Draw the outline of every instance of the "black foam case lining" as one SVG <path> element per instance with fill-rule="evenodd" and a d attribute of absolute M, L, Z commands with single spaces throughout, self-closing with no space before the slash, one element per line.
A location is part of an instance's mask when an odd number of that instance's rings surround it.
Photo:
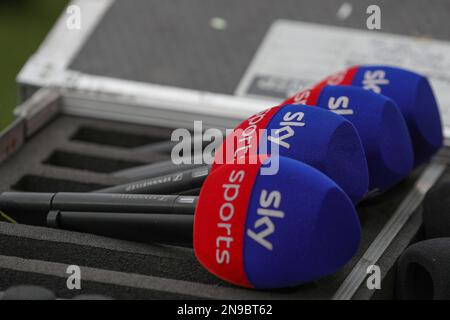
<path fill-rule="evenodd" d="M 192 249 L 154 244 L 143 244 L 43 227 L 0 222 L 0 289 L 19 283 L 41 284 L 53 289 L 61 297 L 69 297 L 81 293 L 68 290 L 66 286 L 67 277 L 66 268 L 70 265 L 79 265 L 82 271 L 82 293 L 99 293 L 118 298 L 130 298 L 147 299 L 169 298 L 290 299 L 330 299 L 335 292 L 409 191 L 421 170 L 419 169 L 395 188 L 381 196 L 362 203 L 358 208 L 363 230 L 363 238 L 358 255 L 339 272 L 314 283 L 282 291 L 256 291 L 237 288 L 223 282 L 207 272 L 196 260 Z M 137 153 L 133 151 L 143 145 L 169 140 L 171 129 L 98 120 L 61 115 L 49 123 L 24 144 L 19 151 L 0 166 L 0 191 L 12 190 L 45 192 L 68 191 L 89 191 L 126 182 L 127 179 L 114 177 L 107 173 L 137 165 L 168 160 L 171 156 L 166 152 Z M 399 254 L 418 235 L 421 214 L 417 212 L 405 226 L 380 261 L 382 270 L 386 270 L 386 290 L 370 292 L 361 287 L 355 298 L 388 298 L 393 296 L 389 275 Z M 109 133 L 115 139 L 109 140 Z"/>

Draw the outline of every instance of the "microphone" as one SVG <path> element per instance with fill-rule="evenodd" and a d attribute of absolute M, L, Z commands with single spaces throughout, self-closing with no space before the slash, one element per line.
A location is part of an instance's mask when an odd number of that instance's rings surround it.
<path fill-rule="evenodd" d="M 427 240 L 416 243 L 407 248 L 400 258 L 398 263 L 397 282 L 397 294 L 399 299 L 433 299 L 438 300 L 443 299 L 450 300 L 450 198 L 447 196 L 450 189 L 450 182 L 447 181 L 431 189 L 425 197 L 423 204 L 423 220 L 425 237 Z"/>
<path fill-rule="evenodd" d="M 413 300 L 450 300 L 450 238 L 436 238 L 416 243 L 407 248 L 398 261 L 397 278 L 397 286 L 396 291 L 398 299 Z"/>
<path fill-rule="evenodd" d="M 145 179 L 121 185 L 106 188 L 94 191 L 98 193 L 116 193 L 139 194 L 163 194 L 165 193 L 172 194 L 189 190 L 200 188 L 210 171 L 210 168 L 207 164 L 198 168 L 187 170 L 185 170 L 162 176 Z"/>
<path fill-rule="evenodd" d="M 412 140 L 414 152 L 414 168 L 426 161 L 442 147 L 443 141 L 442 125 L 438 106 L 432 89 L 426 77 L 408 70 L 396 67 L 381 65 L 363 65 L 349 68 L 326 78 L 318 84 L 319 88 L 325 85 L 351 85 L 360 87 L 388 97 L 395 101 L 404 117 Z"/>
<path fill-rule="evenodd" d="M 450 191 L 450 182 L 447 181 L 432 188 L 425 197 L 423 204 L 423 221 L 425 234 L 426 238 L 431 238 L 450 237 L 450 199 L 449 195 Z"/>
<path fill-rule="evenodd" d="M 195 255 L 203 266 L 221 279 L 240 286 L 264 289 L 289 287 L 316 280 L 337 271 L 353 257 L 359 246 L 361 235 L 361 229 L 355 209 L 350 199 L 338 185 L 323 173 L 304 163 L 280 156 L 278 174 L 266 176 L 265 171 L 270 164 L 269 156 L 260 156 L 256 164 L 225 164 L 215 170 L 207 177 L 199 197 L 191 197 L 182 201 L 182 196 L 169 196 L 141 195 L 124 195 L 114 194 L 109 198 L 102 198 L 105 194 L 57 194 L 34 198 L 24 202 L 18 201 L 18 194 L 9 193 L 0 195 L 0 206 L 2 210 L 50 209 L 45 218 L 45 223 L 51 226 L 98 234 L 108 232 L 110 236 L 126 239 L 138 235 L 139 241 L 170 243 L 186 241 L 193 235 L 193 244 Z M 81 195 L 92 197 L 82 201 Z M 195 211 L 194 216 L 187 214 Z"/>
<path fill-rule="evenodd" d="M 182 158 L 192 163 L 186 163 L 176 164 L 171 160 L 148 164 L 143 165 L 114 172 L 113 175 L 118 177 L 122 177 L 136 180 L 143 179 L 153 178 L 164 175 L 175 174 L 180 171 L 185 170 L 198 168 L 204 166 L 204 161 L 210 161 L 210 156 L 208 155 L 204 157 L 203 152 L 206 146 L 203 140 L 203 135 L 199 138 L 195 137 L 191 143 L 190 150 L 193 150 L 188 154 L 183 154 Z M 156 152 L 164 152 L 171 155 L 175 150 L 174 147 L 179 143 L 174 141 L 170 141 L 168 142 L 164 142 L 142 146 L 133 149 L 134 154 L 144 155 Z M 198 151 L 196 145 L 201 145 Z M 180 156 L 182 155 L 178 154 L 176 155 Z"/>
<path fill-rule="evenodd" d="M 158 214 L 149 212 L 143 213 L 117 212 L 97 212 L 63 211 L 57 210 L 48 212 L 46 223 L 48 227 L 88 233 L 131 241 L 149 243 L 161 243 L 179 246 L 192 246 L 193 236 L 193 227 L 194 215 L 173 214 L 169 210 L 165 213 Z"/>
<path fill-rule="evenodd" d="M 47 224 L 48 215 L 48 211 L 111 212 L 152 213 L 168 213 L 185 215 L 194 213 L 197 196 L 169 195 L 122 194 L 94 193 L 44 193 L 22 192 L 5 192 L 0 195 L 0 210 L 11 216 L 15 220 L 21 223 L 43 226 Z"/>
<path fill-rule="evenodd" d="M 243 122 L 229 135 L 216 153 L 211 170 L 212 172 L 224 164 L 237 163 L 244 163 L 254 154 L 275 154 L 301 161 L 321 171 L 337 183 L 349 196 L 356 203 L 368 192 L 369 178 L 366 156 L 357 131 L 352 124 L 341 116 L 318 108 L 313 108 L 301 105 L 281 105 L 258 113 Z"/>
<path fill-rule="evenodd" d="M 277 154 L 302 161 L 322 171 L 339 184 L 347 193 L 354 202 L 361 200 L 368 190 L 369 180 L 366 157 L 358 134 L 352 124 L 341 117 L 330 113 L 301 106 L 293 107 L 283 107 L 279 106 L 262 112 L 249 118 L 234 130 L 217 152 L 211 170 L 225 163 L 232 163 L 239 160 L 242 154 L 246 159 L 253 153 L 273 153 L 272 147 L 275 143 L 279 145 Z M 95 192 L 132 193 L 174 193 L 183 190 L 186 185 L 188 189 L 200 188 L 210 169 L 208 165 L 202 165 L 193 169 L 185 170 L 158 177 L 153 176 L 136 182 L 100 190 Z M 140 167 L 127 170 L 127 177 L 146 177 L 150 171 L 154 174 L 153 165 Z M 272 130 L 276 133 L 268 136 L 260 135 L 260 129 Z M 233 145 L 234 140 L 239 142 Z M 247 146 L 242 141 L 248 142 Z M 235 152 L 238 158 L 235 159 Z"/>
<path fill-rule="evenodd" d="M 304 104 L 329 110 L 344 117 L 354 125 L 360 136 L 367 159 L 369 174 L 369 189 L 383 191 L 393 186 L 411 172 L 414 162 L 414 155 L 411 140 L 405 120 L 394 101 L 386 97 L 355 86 L 334 86 L 324 85 L 305 90 L 287 100 L 282 104 Z"/>
<path fill-rule="evenodd" d="M 277 175 L 262 175 L 268 162 L 263 160 L 259 165 L 245 164 L 225 165 L 213 171 L 206 180 L 200 194 L 194 217 L 194 249 L 197 257 L 204 267 L 214 274 L 227 281 L 237 285 L 256 288 L 277 288 L 293 286 L 312 281 L 336 271 L 351 259 L 357 250 L 360 242 L 360 225 L 354 206 L 343 190 L 333 181 L 323 173 L 301 162 L 280 156 L 280 163 Z"/>
<path fill-rule="evenodd" d="M 156 163 L 147 164 L 114 172 L 112 175 L 116 177 L 121 177 L 136 180 L 154 178 L 160 176 L 172 174 L 182 171 L 199 168 L 204 166 L 203 159 L 203 155 L 197 155 L 191 158 L 187 157 L 186 160 L 193 160 L 193 163 L 189 164 L 174 164 L 172 160 L 165 161 Z"/>
<path fill-rule="evenodd" d="M 65 300 L 56 297 L 54 293 L 50 290 L 44 287 L 37 286 L 31 285 L 18 285 L 9 288 L 3 292 L 0 291 L 0 301 L 17 300 L 21 301 L 22 300 L 32 301 L 33 300 Z M 73 297 L 73 300 L 112 300 L 112 298 L 106 296 L 94 294 L 84 294 Z"/>
<path fill-rule="evenodd" d="M 6 301 L 7 300 L 55 300 L 56 298 L 53 292 L 43 287 L 28 285 L 20 285 L 11 287 L 2 293 L 0 291 L 0 300 Z"/>

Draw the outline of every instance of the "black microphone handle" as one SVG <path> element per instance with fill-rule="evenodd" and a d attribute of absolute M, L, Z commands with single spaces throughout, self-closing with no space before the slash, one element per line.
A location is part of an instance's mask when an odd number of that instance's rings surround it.
<path fill-rule="evenodd" d="M 173 214 L 188 214 L 192 215 L 195 211 L 198 196 L 176 195 L 147 195 L 96 193 L 34 193 L 6 192 L 0 195 L 0 210 L 9 215 L 20 223 L 40 225 L 45 225 L 45 220 L 48 212 L 55 210 L 67 211 L 94 212 L 152 213 Z"/>
<path fill-rule="evenodd" d="M 88 211 L 105 212 L 118 212 L 141 213 L 194 214 L 197 197 L 193 196 L 165 195 L 141 194 L 120 194 L 98 193 L 57 193 L 53 199 L 50 210 L 75 211 L 90 212 Z"/>
<path fill-rule="evenodd" d="M 166 175 L 178 172 L 182 170 L 187 170 L 201 167 L 205 166 L 203 160 L 201 160 L 201 163 L 195 163 L 195 159 L 202 159 L 198 157 L 194 157 L 194 163 L 190 164 L 174 164 L 172 160 L 161 162 L 143 165 L 135 167 L 122 170 L 112 173 L 113 176 L 127 178 L 131 180 L 137 180 L 144 179 Z"/>
<path fill-rule="evenodd" d="M 17 285 L 9 288 L 2 292 L 0 290 L 0 300 L 53 300 L 57 299 L 53 292 L 46 288 L 38 286 L 30 285 Z"/>
<path fill-rule="evenodd" d="M 94 191 L 97 193 L 115 193 L 138 194 L 173 194 L 187 190 L 200 188 L 211 170 L 209 166 L 201 166 L 203 167 L 178 172 L 158 177 L 151 178 L 116 186 L 111 187 Z"/>
<path fill-rule="evenodd" d="M 186 246 L 192 246 L 194 215 L 166 214 L 151 214 L 108 212 L 82 212 L 60 211 L 50 211 L 47 216 L 47 225 L 50 227 L 93 234 L 126 240 L 149 243 L 159 243 Z"/>

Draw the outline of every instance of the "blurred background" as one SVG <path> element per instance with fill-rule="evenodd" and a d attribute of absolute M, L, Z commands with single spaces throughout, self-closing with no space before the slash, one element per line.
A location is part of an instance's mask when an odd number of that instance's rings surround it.
<path fill-rule="evenodd" d="M 12 111 L 15 106 L 17 100 L 15 78 L 18 73 L 31 54 L 37 49 L 67 3 L 67 0 L 0 0 L 0 110 L 0 129 L 6 127 L 12 119 Z"/>

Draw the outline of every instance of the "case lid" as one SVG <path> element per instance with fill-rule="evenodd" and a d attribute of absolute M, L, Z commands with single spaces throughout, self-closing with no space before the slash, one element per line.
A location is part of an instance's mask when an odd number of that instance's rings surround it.
<path fill-rule="evenodd" d="M 141 98 L 146 105 L 176 111 L 183 105 L 183 110 L 191 111 L 199 116 L 236 119 L 240 120 L 277 102 L 301 88 L 317 81 L 333 72 L 353 64 L 368 63 L 391 64 L 411 68 L 430 77 L 442 110 L 446 133 L 450 138 L 450 91 L 446 90 L 450 85 L 450 33 L 448 14 L 448 8 L 444 2 L 433 0 L 425 4 L 417 0 L 409 2 L 407 6 L 399 2 L 363 1 L 330 2 L 322 0 L 286 0 L 274 2 L 270 0 L 182 1 L 138 0 L 133 1 L 115 0 L 73 0 L 37 52 L 28 62 L 18 77 L 24 94 L 26 85 L 38 86 L 51 85 L 112 94 L 128 98 L 128 104 Z M 368 30 L 373 27 L 374 2 L 381 11 L 380 30 Z M 134 114 L 138 111 L 130 108 L 126 112 Z M 99 107 L 94 104 L 88 108 L 95 110 Z M 112 107 L 108 111 L 113 113 L 119 111 Z M 109 113 L 103 108 L 100 113 Z"/>

